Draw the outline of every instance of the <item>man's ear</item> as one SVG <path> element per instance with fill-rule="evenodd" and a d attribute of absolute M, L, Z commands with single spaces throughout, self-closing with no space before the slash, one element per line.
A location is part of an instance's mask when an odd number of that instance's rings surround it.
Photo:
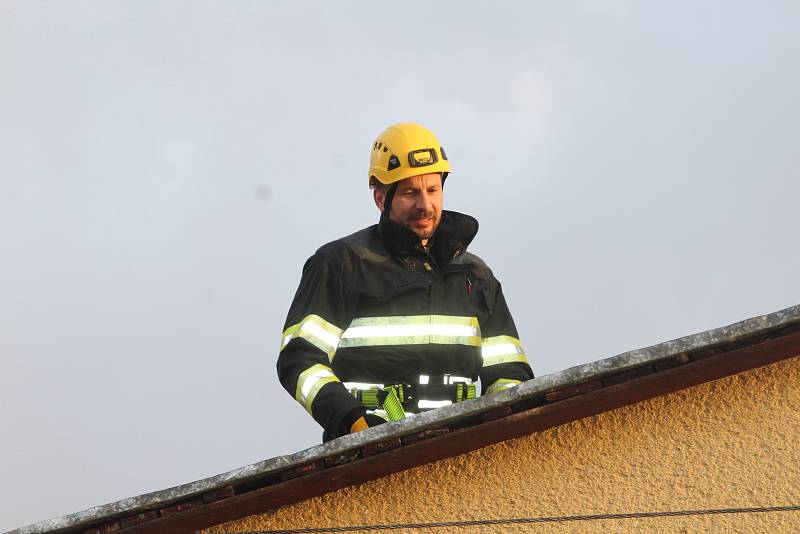
<path fill-rule="evenodd" d="M 377 187 L 373 187 L 373 198 L 376 205 L 381 213 L 384 211 L 384 204 L 385 198 L 381 190 Z"/>

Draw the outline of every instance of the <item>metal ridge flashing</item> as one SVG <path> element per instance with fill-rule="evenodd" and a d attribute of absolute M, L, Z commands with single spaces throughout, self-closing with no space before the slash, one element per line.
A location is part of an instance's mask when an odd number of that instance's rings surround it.
<path fill-rule="evenodd" d="M 668 341 L 649 347 L 630 351 L 608 358 L 576 366 L 531 380 L 516 387 L 483 397 L 422 413 L 401 421 L 386 424 L 353 434 L 288 455 L 279 456 L 200 480 L 90 508 L 86 510 L 12 530 L 6 534 L 40 534 L 81 528 L 103 521 L 160 508 L 231 485 L 238 485 L 275 475 L 290 469 L 363 448 L 375 444 L 436 428 L 542 395 L 553 390 L 568 387 L 664 360 L 683 354 L 708 350 L 748 338 L 766 334 L 800 323 L 800 304 L 766 315 L 758 316 L 726 326 Z"/>
<path fill-rule="evenodd" d="M 795 324 L 800 322 L 800 304 L 773 313 L 754 317 L 722 327 L 660 343 L 649 347 L 628 351 L 612 357 L 576 366 L 523 383 L 515 389 L 541 391 L 540 386 L 547 382 L 550 388 L 561 388 L 614 373 L 622 372 L 639 366 L 664 360 L 683 354 L 711 349 L 750 337 L 769 333 Z"/>

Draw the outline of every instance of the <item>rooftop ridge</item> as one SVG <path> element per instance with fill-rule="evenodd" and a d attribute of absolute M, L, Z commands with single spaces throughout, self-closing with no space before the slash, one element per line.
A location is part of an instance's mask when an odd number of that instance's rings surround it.
<path fill-rule="evenodd" d="M 636 378 L 636 370 L 644 366 L 671 367 L 697 358 L 727 352 L 717 349 L 723 346 L 729 351 L 738 348 L 737 344 L 756 343 L 779 331 L 788 330 L 794 331 L 800 323 L 800 304 L 770 314 L 757 316 L 725 326 L 675 339 L 542 376 L 501 392 L 419 414 L 404 420 L 378 426 L 291 454 L 274 457 L 207 478 L 93 507 L 86 510 L 39 522 L 13 530 L 6 534 L 36 534 L 78 531 L 83 528 L 119 518 L 123 520 L 122 528 L 160 517 L 158 510 L 164 515 L 165 507 L 174 506 L 174 513 L 182 512 L 181 503 L 207 503 L 233 495 L 233 486 L 244 486 L 261 481 L 268 484 L 287 480 L 315 470 L 317 465 L 337 465 L 337 457 L 344 463 L 358 457 L 358 452 L 373 447 L 377 453 L 382 452 L 381 443 L 406 441 L 414 436 L 432 432 L 454 423 L 457 428 L 476 418 L 483 422 L 496 417 L 486 416 L 514 405 L 536 406 L 541 398 L 553 402 L 606 385 Z M 624 377 L 616 382 L 607 382 L 609 377 Z M 126 526 L 124 519 L 131 519 Z"/>

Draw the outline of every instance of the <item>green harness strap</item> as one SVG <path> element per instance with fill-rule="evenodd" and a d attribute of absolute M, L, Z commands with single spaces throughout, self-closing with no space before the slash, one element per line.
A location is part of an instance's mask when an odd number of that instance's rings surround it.
<path fill-rule="evenodd" d="M 405 419 L 405 411 L 400 400 L 404 398 L 403 384 L 399 384 L 385 387 L 381 390 L 376 387 L 371 389 L 366 389 L 358 391 L 352 390 L 353 394 L 360 399 L 363 405 L 367 408 L 373 410 L 381 408 L 385 411 L 389 421 L 395 421 Z M 459 402 L 476 398 L 476 388 L 475 384 L 458 384 L 456 391 L 456 402 Z"/>
<path fill-rule="evenodd" d="M 390 386 L 383 389 L 387 393 L 383 403 L 383 408 L 386 412 L 389 421 L 395 421 L 405 419 L 405 411 L 399 399 L 395 386 Z M 402 396 L 402 391 L 400 393 Z"/>
<path fill-rule="evenodd" d="M 461 402 L 465 400 L 470 400 L 476 398 L 476 388 L 475 384 L 465 384 L 459 383 L 456 392 L 456 402 Z M 466 392 L 466 398 L 464 397 Z"/>

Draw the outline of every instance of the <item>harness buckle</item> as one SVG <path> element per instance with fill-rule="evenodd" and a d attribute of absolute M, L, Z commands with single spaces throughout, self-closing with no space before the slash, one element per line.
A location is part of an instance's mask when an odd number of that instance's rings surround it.
<path fill-rule="evenodd" d="M 390 385 L 349 382 L 344 383 L 352 395 L 358 399 L 365 408 L 374 412 L 381 412 L 381 417 L 385 413 L 390 421 L 404 418 L 407 413 L 417 413 L 476 398 L 476 386 L 470 378 L 454 376 L 446 374 L 436 376 L 420 375 L 418 384 L 399 383 Z"/>

